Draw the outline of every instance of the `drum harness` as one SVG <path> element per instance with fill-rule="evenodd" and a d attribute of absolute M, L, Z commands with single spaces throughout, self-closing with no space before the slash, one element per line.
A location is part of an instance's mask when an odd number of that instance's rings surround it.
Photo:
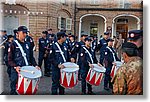
<path fill-rule="evenodd" d="M 18 46 L 20 50 L 25 61 L 27 67 L 29 65 L 26 57 L 26 53 L 24 52 L 22 47 L 17 40 L 14 40 Z"/>
<path fill-rule="evenodd" d="M 83 48 L 88 54 L 91 60 L 92 64 L 94 63 L 93 58 L 92 60 L 92 56 L 88 50 L 83 46 Z"/>
<path fill-rule="evenodd" d="M 62 50 L 61 49 L 58 43 L 57 42 L 55 43 L 59 50 L 62 57 L 64 61 L 65 63 L 66 61 L 66 60 Z"/>
<path fill-rule="evenodd" d="M 108 48 L 113 55 L 114 61 L 116 61 L 115 55 L 113 51 L 107 46 L 106 48 Z"/>

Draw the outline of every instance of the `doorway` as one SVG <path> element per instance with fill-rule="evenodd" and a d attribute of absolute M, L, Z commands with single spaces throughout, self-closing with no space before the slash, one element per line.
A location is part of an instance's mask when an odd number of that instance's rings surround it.
<path fill-rule="evenodd" d="M 122 38 L 125 39 L 127 38 L 128 28 L 128 24 L 117 24 L 116 26 L 116 30 L 117 34 L 121 34 L 122 34 Z M 117 36 L 119 35 L 115 35 Z"/>
<path fill-rule="evenodd" d="M 95 36 L 97 36 L 98 32 L 98 23 L 91 23 L 90 26 L 90 35 Z"/>

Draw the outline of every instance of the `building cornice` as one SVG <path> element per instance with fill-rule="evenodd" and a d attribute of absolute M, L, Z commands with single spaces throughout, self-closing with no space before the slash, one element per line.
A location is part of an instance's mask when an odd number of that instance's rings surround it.
<path fill-rule="evenodd" d="M 85 8 L 81 7 L 83 8 L 77 7 L 78 10 L 85 10 L 90 11 L 88 10 L 96 11 L 100 10 L 98 11 L 134 11 L 135 13 L 135 11 L 139 12 L 143 12 L 143 11 L 142 7 L 141 9 L 136 9 L 132 8 L 128 9 L 124 8 Z"/>

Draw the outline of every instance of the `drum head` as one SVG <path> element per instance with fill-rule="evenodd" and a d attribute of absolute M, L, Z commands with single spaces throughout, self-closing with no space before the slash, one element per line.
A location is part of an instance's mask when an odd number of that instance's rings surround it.
<path fill-rule="evenodd" d="M 63 69 L 62 70 L 62 71 L 67 72 L 74 72 L 79 70 L 79 68 L 65 68 Z"/>
<path fill-rule="evenodd" d="M 65 67 L 66 68 L 79 68 L 79 66 L 75 63 L 69 62 L 65 62 L 67 63 L 63 63 L 63 64 Z"/>
<path fill-rule="evenodd" d="M 104 67 L 100 67 L 100 66 L 96 64 L 91 64 L 94 66 L 93 70 L 95 70 L 95 71 L 104 73 L 106 70 Z"/>
<path fill-rule="evenodd" d="M 116 66 L 119 67 L 123 64 L 123 63 L 119 61 L 115 61 L 114 63 L 116 63 Z"/>
<path fill-rule="evenodd" d="M 23 77 L 28 78 L 34 79 L 35 78 L 40 78 L 42 75 L 41 70 L 36 69 L 34 66 L 25 66 L 21 67 L 20 73 Z"/>

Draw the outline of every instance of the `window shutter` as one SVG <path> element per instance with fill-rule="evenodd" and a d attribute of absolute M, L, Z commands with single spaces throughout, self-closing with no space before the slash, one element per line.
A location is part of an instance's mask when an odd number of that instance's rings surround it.
<path fill-rule="evenodd" d="M 72 23 L 72 19 L 70 18 L 66 18 L 66 30 L 71 30 Z"/>
<path fill-rule="evenodd" d="M 120 0 L 119 4 L 119 8 L 124 8 L 124 0 Z"/>
<path fill-rule="evenodd" d="M 58 29 L 61 29 L 61 17 L 58 17 L 58 23 L 57 21 L 58 25 Z"/>

